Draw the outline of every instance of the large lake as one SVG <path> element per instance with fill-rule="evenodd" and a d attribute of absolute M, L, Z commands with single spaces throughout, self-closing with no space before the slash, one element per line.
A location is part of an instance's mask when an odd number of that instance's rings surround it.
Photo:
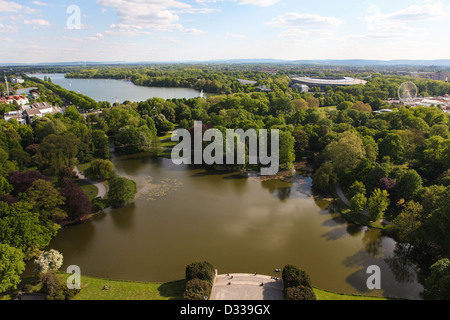
<path fill-rule="evenodd" d="M 127 100 L 134 102 L 144 101 L 148 99 L 156 97 L 165 99 L 182 98 L 190 99 L 198 97 L 202 94 L 196 90 L 188 88 L 163 88 L 136 86 L 131 81 L 121 80 L 97 79 L 71 79 L 65 78 L 65 74 L 58 73 L 56 74 L 29 74 L 30 77 L 36 77 L 40 79 L 44 79 L 44 77 L 50 77 L 53 83 L 59 85 L 64 88 L 73 91 L 86 95 L 97 101 L 107 101 L 112 104 L 117 101 L 121 103 Z"/>
<path fill-rule="evenodd" d="M 119 209 L 109 209 L 87 223 L 62 229 L 49 246 L 64 254 L 64 269 L 70 265 L 78 265 L 84 274 L 98 277 L 140 281 L 163 282 L 184 279 L 185 266 L 191 262 L 206 260 L 212 263 L 220 273 L 258 273 L 281 276 L 273 271 L 282 268 L 287 264 L 294 264 L 304 269 L 311 277 L 314 286 L 337 292 L 418 299 L 423 288 L 416 280 L 415 267 L 405 258 L 407 250 L 398 245 L 390 238 L 381 235 L 380 231 L 348 224 L 339 214 L 328 211 L 329 202 L 315 199 L 311 191 L 311 179 L 298 172 L 290 182 L 274 181 L 260 181 L 222 172 L 212 172 L 188 166 L 176 166 L 168 159 L 153 159 L 145 155 L 122 156 L 114 155 L 112 159 L 119 174 L 136 180 L 139 192 L 133 205 Z M 107 100 L 122 93 L 121 99 L 139 101 L 155 96 L 164 97 L 166 89 L 137 87 L 128 82 L 114 80 L 70 80 L 60 76 L 51 75 L 52 81 L 65 87 L 72 81 L 73 89 L 99 100 Z M 381 290 L 371 291 L 367 289 L 367 268 L 375 264 L 381 268 Z M 190 93 L 182 97 L 188 98 L 199 94 L 187 89 L 172 91 Z M 139 95 L 136 90 L 145 90 L 147 94 Z M 148 90 L 158 90 L 156 94 L 150 94 Z"/>

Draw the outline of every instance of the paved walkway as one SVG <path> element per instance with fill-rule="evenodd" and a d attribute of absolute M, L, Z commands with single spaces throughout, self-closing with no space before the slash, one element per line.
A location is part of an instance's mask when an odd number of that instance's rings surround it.
<path fill-rule="evenodd" d="M 284 300 L 284 287 L 281 279 L 276 280 L 269 276 L 249 274 L 230 274 L 228 275 L 218 275 L 212 289 L 210 300 L 245 300 L 249 301 L 266 300 Z"/>
<path fill-rule="evenodd" d="M 74 170 L 76 174 L 80 180 L 84 180 L 91 184 L 92 184 L 97 187 L 98 191 L 97 197 L 104 198 L 106 197 L 107 191 L 106 187 L 103 183 L 95 181 L 92 180 L 84 176 L 84 174 L 78 170 L 77 165 L 76 167 L 75 165 Z"/>

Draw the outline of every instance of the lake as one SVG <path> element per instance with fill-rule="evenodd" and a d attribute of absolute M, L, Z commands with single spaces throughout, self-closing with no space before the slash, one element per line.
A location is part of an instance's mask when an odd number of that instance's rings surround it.
<path fill-rule="evenodd" d="M 200 91 L 188 88 L 170 88 L 150 87 L 136 86 L 131 81 L 121 80 L 99 79 L 69 79 L 65 78 L 65 74 L 58 73 L 54 74 L 29 74 L 28 76 L 43 79 L 47 76 L 51 78 L 52 82 L 66 89 L 86 95 L 97 101 L 107 101 L 112 104 L 116 102 L 122 103 L 127 100 L 134 102 L 144 101 L 148 99 L 156 97 L 166 99 L 171 99 L 175 98 L 180 99 L 185 98 L 187 99 L 199 97 L 201 95 Z"/>
<path fill-rule="evenodd" d="M 314 286 L 337 292 L 418 299 L 423 287 L 414 280 L 414 273 L 411 282 L 399 282 L 395 276 L 411 270 L 399 270 L 398 261 L 404 258 L 396 253 L 396 242 L 375 230 L 349 224 L 338 214 L 328 212 L 329 201 L 314 200 L 311 190 L 311 179 L 300 174 L 294 175 L 294 182 L 272 181 L 262 182 L 236 174 L 213 172 L 188 166 L 176 166 L 168 159 L 153 159 L 144 155 L 116 156 L 112 159 L 119 174 L 136 181 L 139 191 L 135 203 L 125 208 L 107 210 L 89 222 L 61 230 L 49 247 L 61 251 L 64 256 L 64 268 L 73 264 L 79 266 L 83 274 L 107 278 L 156 282 L 174 281 L 184 278 L 185 265 L 195 261 L 209 261 L 222 273 L 258 273 L 276 276 L 275 269 L 281 269 L 287 264 L 296 264 L 310 274 Z M 368 291 L 366 284 L 367 278 L 366 269 L 374 264 L 381 268 L 382 291 Z"/>

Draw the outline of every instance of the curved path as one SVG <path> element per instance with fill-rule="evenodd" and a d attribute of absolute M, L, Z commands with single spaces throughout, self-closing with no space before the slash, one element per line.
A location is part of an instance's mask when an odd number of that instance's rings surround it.
<path fill-rule="evenodd" d="M 100 182 L 94 181 L 84 176 L 84 174 L 78 170 L 77 165 L 76 167 L 75 165 L 74 170 L 76 174 L 80 180 L 84 180 L 93 185 L 97 187 L 98 191 L 97 197 L 104 198 L 105 198 L 107 193 L 107 189 L 105 185 L 104 184 Z"/>
<path fill-rule="evenodd" d="M 218 275 L 212 289 L 210 300 L 246 300 L 250 301 L 261 300 L 284 300 L 284 287 L 281 279 L 276 280 L 272 277 L 263 275 L 245 274 L 231 274 L 227 275 Z"/>

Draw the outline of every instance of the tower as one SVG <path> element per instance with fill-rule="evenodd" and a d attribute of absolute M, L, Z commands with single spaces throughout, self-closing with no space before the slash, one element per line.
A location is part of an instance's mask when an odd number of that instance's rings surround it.
<path fill-rule="evenodd" d="M 9 90 L 9 87 L 7 77 L 6 75 L 4 76 L 5 80 L 6 87 L 7 93 L 8 98 L 10 94 Z"/>

